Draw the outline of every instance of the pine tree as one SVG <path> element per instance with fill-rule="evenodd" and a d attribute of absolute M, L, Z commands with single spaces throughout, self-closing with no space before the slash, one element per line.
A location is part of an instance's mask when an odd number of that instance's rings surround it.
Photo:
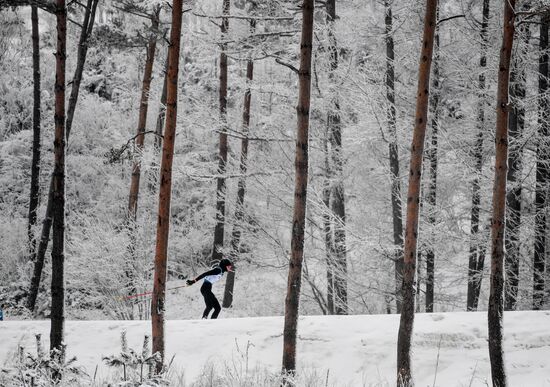
<path fill-rule="evenodd" d="M 68 141 L 71 129 L 81 84 L 84 67 L 89 44 L 89 39 L 91 35 L 95 19 L 95 14 L 99 0 L 88 0 L 82 24 L 77 54 L 77 62 L 74 75 L 73 77 L 65 125 L 65 141 Z M 47 249 L 50 238 L 50 234 L 53 220 L 53 207 L 54 177 L 52 173 L 49 188 L 45 216 L 43 221 L 40 239 L 33 269 L 27 302 L 27 306 L 30 311 L 34 311 L 40 283 Z"/>
<path fill-rule="evenodd" d="M 495 387 L 507 387 L 507 382 L 502 344 L 503 332 L 504 286 L 504 237 L 506 206 L 506 194 L 508 143 L 509 85 L 510 67 L 515 27 L 515 0 L 504 0 L 503 34 L 498 77 L 496 117 L 496 128 L 495 141 L 496 145 L 495 168 L 495 176 L 493 192 L 493 203 L 491 227 L 492 235 L 491 270 L 490 292 L 488 314 L 488 338 L 492 380 Z"/>
<path fill-rule="evenodd" d="M 39 29 L 38 8 L 32 5 L 31 12 L 32 34 L 33 66 L 33 138 L 32 153 L 31 182 L 29 206 L 28 219 L 28 237 L 30 261 L 34 262 L 36 258 L 36 240 L 33 229 L 36 224 L 37 218 L 37 209 L 39 201 L 39 186 L 40 166 L 41 144 L 41 94 L 40 51 L 40 42 Z"/>
<path fill-rule="evenodd" d="M 174 0 L 172 7 L 172 27 L 170 35 L 170 44 L 168 58 L 167 101 L 166 106 L 166 116 L 160 175 L 160 185 L 155 257 L 154 266 L 154 279 L 151 306 L 152 335 L 153 345 L 153 354 L 158 352 L 162 358 L 162 362 L 157 363 L 157 372 L 161 372 L 165 358 L 165 334 L 164 329 L 165 315 L 165 299 L 167 268 L 167 258 L 169 233 L 172 178 L 172 165 L 173 161 L 177 112 L 177 98 L 179 65 L 183 0 Z"/>
<path fill-rule="evenodd" d="M 426 6 L 421 54 L 419 66 L 415 121 L 411 150 L 409 181 L 407 200 L 407 212 L 405 234 L 403 283 L 402 287 L 403 301 L 398 337 L 397 352 L 397 387 L 407 387 L 412 384 L 411 357 L 411 346 L 415 307 L 415 287 L 416 257 L 420 194 L 421 178 L 424 144 L 428 114 L 430 77 L 436 22 L 436 12 L 438 4 L 438 0 L 426 0 Z"/>
<path fill-rule="evenodd" d="M 65 76 L 67 21 L 67 12 L 65 0 L 56 0 L 57 37 L 56 64 L 55 93 L 55 130 L 54 149 L 53 196 L 52 206 L 53 226 L 52 248 L 51 309 L 50 349 L 62 350 L 64 335 L 65 309 L 65 282 L 64 278 L 65 244 Z"/>
<path fill-rule="evenodd" d="M 302 7 L 302 24 L 300 50 L 299 85 L 299 92 L 297 110 L 297 131 L 296 148 L 294 205 L 292 227 L 291 249 L 285 306 L 285 317 L 283 337 L 283 351 L 282 368 L 284 374 L 294 374 L 296 367 L 296 347 L 299 301 L 301 285 L 301 276 L 303 257 L 308 176 L 308 157 L 309 123 L 311 92 L 311 73 L 314 13 L 314 0 L 303 0 Z"/>

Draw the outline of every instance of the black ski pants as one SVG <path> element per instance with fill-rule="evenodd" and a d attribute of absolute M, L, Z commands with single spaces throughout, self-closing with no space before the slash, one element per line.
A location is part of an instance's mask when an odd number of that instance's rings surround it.
<path fill-rule="evenodd" d="M 212 309 L 215 309 L 210 319 L 216 319 L 221 311 L 221 307 L 216 297 L 212 292 L 212 285 L 209 281 L 204 281 L 202 285 L 200 290 L 204 298 L 205 303 L 206 307 L 203 313 L 202 319 L 207 319 L 209 314 Z"/>

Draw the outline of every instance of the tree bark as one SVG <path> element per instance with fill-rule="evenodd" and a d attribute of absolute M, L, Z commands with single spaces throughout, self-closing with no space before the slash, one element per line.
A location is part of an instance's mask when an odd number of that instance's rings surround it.
<path fill-rule="evenodd" d="M 159 152 L 161 151 L 162 143 L 163 129 L 165 120 L 166 110 L 167 79 L 168 65 L 168 58 L 167 56 L 164 73 L 164 80 L 161 95 L 160 105 L 157 118 L 156 127 L 155 134 L 156 132 L 155 139 L 155 147 Z"/>
<path fill-rule="evenodd" d="M 402 304 L 402 291 L 401 289 L 403 277 L 403 229 L 402 210 L 401 187 L 399 175 L 400 171 L 396 127 L 395 86 L 395 75 L 394 58 L 395 54 L 393 34 L 393 20 L 391 4 L 389 0 L 385 0 L 385 29 L 386 51 L 386 94 L 388 103 L 387 114 L 388 126 L 390 137 L 389 150 L 389 154 L 391 185 L 391 197 L 392 215 L 395 269 L 396 303 L 396 312 L 401 314 Z"/>
<path fill-rule="evenodd" d="M 69 102 L 67 111 L 66 130 L 66 140 L 68 141 L 72 126 L 74 115 L 76 109 L 82 77 L 88 49 L 89 39 L 92 33 L 94 23 L 95 19 L 95 15 L 99 0 L 88 0 L 84 15 L 77 53 L 77 62 L 75 72 L 72 81 L 71 93 L 69 98 Z"/>
<path fill-rule="evenodd" d="M 139 116 L 137 128 L 137 135 L 135 141 L 135 145 L 137 156 L 134 156 L 133 169 L 131 179 L 127 217 L 129 222 L 135 222 L 136 218 L 141 172 L 141 153 L 144 147 L 144 137 L 147 121 L 149 94 L 155 56 L 159 23 L 160 8 L 157 7 L 151 15 L 151 35 L 150 33 L 147 49 L 145 66 L 142 84 L 142 89 L 140 101 Z"/>
<path fill-rule="evenodd" d="M 497 92 L 496 125 L 495 141 L 496 145 L 495 168 L 495 176 L 493 194 L 493 211 L 491 223 L 492 239 L 490 295 L 488 313 L 488 338 L 492 380 L 495 387 L 507 387 L 507 381 L 504 362 L 504 356 L 502 344 L 503 332 L 504 286 L 504 237 L 505 227 L 507 170 L 509 95 L 509 80 L 511 56 L 514 37 L 515 5 L 515 0 L 504 0 L 504 11 L 502 47 L 501 46 Z"/>
<path fill-rule="evenodd" d="M 53 177 L 53 232 L 52 245 L 51 312 L 50 349 L 62 350 L 64 336 L 65 307 L 64 270 L 65 213 L 65 119 L 65 75 L 66 53 L 66 35 L 67 13 L 65 0 L 57 0 L 56 4 L 57 36 L 55 95 L 55 129 L 54 152 L 55 159 Z"/>
<path fill-rule="evenodd" d="M 11 7 L 30 6 L 34 6 L 43 10 L 49 13 L 54 14 L 56 13 L 56 4 L 55 0 L 3 0 L 0 4 L 0 10 L 4 8 Z"/>
<path fill-rule="evenodd" d="M 416 314 L 421 312 L 421 296 L 422 292 L 420 290 L 422 286 L 422 279 L 423 275 L 422 271 L 423 265 L 423 255 L 425 251 L 425 246 L 421 245 L 417 250 L 416 271 L 416 277 L 415 286 L 416 286 L 415 310 Z M 419 218 L 423 211 L 423 191 L 421 187 L 420 199 Z"/>
<path fill-rule="evenodd" d="M 483 166 L 483 147 L 485 132 L 485 112 L 486 98 L 485 94 L 486 84 L 485 72 L 487 65 L 488 31 L 490 0 L 483 0 L 483 16 L 480 34 L 481 41 L 480 70 L 478 78 L 478 96 L 477 127 L 478 132 L 474 149 L 475 171 L 472 183 L 471 231 L 470 242 L 467 297 L 467 311 L 473 311 L 477 310 L 479 294 L 475 289 L 480 289 L 483 272 L 483 264 L 479 265 L 479 263 L 484 261 L 484 257 L 480 253 L 480 232 L 479 234 L 481 194 L 480 196 L 482 170 Z"/>
<path fill-rule="evenodd" d="M 141 160 L 144 147 L 144 141 L 148 110 L 149 95 L 155 56 L 159 23 L 160 7 L 156 7 L 150 16 L 151 20 L 151 30 L 146 52 L 146 58 L 143 78 L 137 129 L 137 135 L 135 141 L 135 150 L 129 195 L 127 214 L 127 220 L 128 232 L 130 241 L 128 247 L 129 256 L 126 265 L 126 288 L 129 296 L 136 293 L 135 282 L 134 264 L 136 257 L 135 253 L 136 243 L 136 226 L 138 202 L 141 174 Z"/>
<path fill-rule="evenodd" d="M 168 78 L 167 89 L 166 119 L 162 152 L 157 229 L 155 258 L 154 265 L 154 276 L 153 293 L 151 303 L 151 312 L 153 347 L 152 352 L 160 354 L 162 361 L 157 364 L 156 370 L 158 374 L 162 371 L 165 355 L 165 336 L 164 332 L 166 279 L 167 271 L 167 259 L 170 217 L 170 209 L 172 174 L 177 113 L 177 95 L 182 16 L 182 0 L 174 0 L 172 7 L 172 27 L 170 35 Z"/>
<path fill-rule="evenodd" d="M 505 268 L 506 272 L 505 281 L 505 310 L 515 310 L 517 303 L 519 279 L 520 253 L 521 200 L 522 194 L 522 186 L 521 177 L 523 160 L 523 147 L 521 143 L 525 125 L 525 112 L 524 103 L 526 92 L 526 76 L 524 59 L 527 54 L 528 36 L 529 30 L 528 23 L 523 23 L 519 30 L 520 41 L 518 49 L 520 53 L 514 58 L 510 77 L 510 99 L 511 109 L 509 113 L 509 145 L 507 179 L 508 185 L 506 201 L 507 203 L 505 225 Z M 523 8 L 528 7 L 526 2 Z"/>
<path fill-rule="evenodd" d="M 414 280 L 416 268 L 416 256 L 419 210 L 421 178 L 424 144 L 428 112 L 429 99 L 430 77 L 436 22 L 436 11 L 438 4 L 438 0 L 427 0 L 425 13 L 423 37 L 419 69 L 415 121 L 411 150 L 409 181 L 407 200 L 407 213 L 405 234 L 403 283 L 402 287 L 403 297 L 403 302 L 398 336 L 397 355 L 397 386 L 409 386 L 413 384 L 411 368 L 410 352 L 414 320 L 415 300 Z"/>
<path fill-rule="evenodd" d="M 323 201 L 324 205 L 323 218 L 323 229 L 325 246 L 327 277 L 327 314 L 333 315 L 335 313 L 334 302 L 334 249 L 332 227 L 332 212 L 330 204 L 331 192 L 331 181 L 332 175 L 330 163 L 329 144 L 329 138 L 328 127 L 327 129 L 326 135 L 323 141 L 323 148 L 325 156 L 325 178 L 323 190 Z"/>
<path fill-rule="evenodd" d="M 427 153 L 427 157 L 429 164 L 429 173 L 430 179 L 426 196 L 426 202 L 428 205 L 428 221 L 434 231 L 436 227 L 437 181 L 438 153 L 438 143 L 439 121 L 440 117 L 439 112 L 439 105 L 441 89 L 440 82 L 440 41 L 439 28 L 437 25 L 434 40 L 433 77 L 431 100 L 432 118 L 431 122 L 432 126 L 431 143 Z M 435 267 L 435 253 L 433 243 L 429 243 L 427 247 L 426 256 L 426 284 L 425 307 L 425 312 L 430 313 L 434 311 L 434 289 Z M 439 21 L 439 8 L 437 11 L 437 18 Z"/>
<path fill-rule="evenodd" d="M 300 54 L 299 83 L 299 93 L 297 109 L 297 129 L 295 171 L 295 186 L 292 231 L 291 250 L 285 307 L 285 317 L 283 339 L 283 350 L 282 369 L 284 374 L 294 374 L 296 367 L 296 349 L 298 314 L 301 283 L 301 275 L 303 256 L 308 175 L 308 150 L 311 76 L 314 0 L 303 0 L 302 7 L 302 24 Z"/>
<path fill-rule="evenodd" d="M 244 203 L 246 184 L 246 180 L 248 152 L 248 144 L 249 146 L 248 136 L 250 121 L 251 95 L 251 85 L 253 80 L 254 64 L 253 59 L 247 60 L 247 86 L 244 97 L 243 118 L 243 137 L 241 141 L 240 170 L 241 177 L 239 178 L 236 204 L 235 209 L 235 223 L 233 227 L 231 238 L 231 255 L 234 264 L 238 259 L 241 235 L 241 224 L 244 219 Z M 232 305 L 235 279 L 235 271 L 227 272 L 227 276 L 222 305 L 225 309 Z M 251 34 L 255 31 L 256 20 L 250 20 Z"/>
<path fill-rule="evenodd" d="M 35 308 L 37 298 L 43 269 L 45 261 L 45 257 L 50 236 L 53 219 L 53 186 L 54 178 L 53 180 L 53 173 L 50 182 L 46 210 L 39 244 L 33 269 L 27 302 L 27 306 L 29 311 L 33 312 Z"/>
<path fill-rule="evenodd" d="M 93 25 L 95 18 L 95 13 L 99 0 L 88 0 L 82 26 L 77 55 L 77 64 L 72 84 L 65 126 L 65 139 L 68 141 L 78 97 L 88 46 L 88 40 L 92 32 Z M 34 311 L 43 269 L 45 257 L 49 241 L 53 218 L 53 203 L 54 177 L 52 173 L 49 189 L 45 216 L 42 227 L 41 235 L 30 285 L 29 294 L 27 302 L 27 306 L 30 311 Z"/>
<path fill-rule="evenodd" d="M 342 142 L 342 127 L 340 115 L 340 106 L 336 88 L 335 88 L 327 116 L 327 120 L 333 165 L 333 175 L 335 179 L 332 189 L 332 211 L 334 215 L 334 251 L 335 255 L 334 266 L 334 301 L 335 313 L 339 315 L 348 314 L 346 238 L 345 228 L 346 222 L 344 176 L 343 170 L 344 162 Z M 327 0 L 326 4 L 328 32 L 330 62 L 328 75 L 330 83 L 335 84 L 336 71 L 338 67 L 338 50 L 334 28 L 334 23 L 336 19 L 336 0 Z"/>
<path fill-rule="evenodd" d="M 478 306 L 481 288 L 481 283 L 487 249 L 487 246 L 490 239 L 490 220 L 486 225 L 483 233 L 479 232 L 481 239 L 478 243 L 478 254 L 476 266 L 474 266 L 474 272 L 479 274 L 475 278 L 473 285 L 473 304 L 472 306 L 473 310 L 477 310 Z"/>
<path fill-rule="evenodd" d="M 41 93 L 40 52 L 39 25 L 38 14 L 38 8 L 34 6 L 31 9 L 32 37 L 33 63 L 33 137 L 32 154 L 31 177 L 30 195 L 28 219 L 28 238 L 30 262 L 35 262 L 36 258 L 36 240 L 33 229 L 36 224 L 37 218 L 37 211 L 40 193 L 39 190 L 40 164 L 41 146 Z"/>
<path fill-rule="evenodd" d="M 227 117 L 227 65 L 226 44 L 222 42 L 220 57 L 220 72 L 219 79 L 220 83 L 219 94 L 219 105 L 221 128 L 219 139 L 218 172 L 216 196 L 216 221 L 212 254 L 212 260 L 216 261 L 220 261 L 223 255 L 222 251 L 224 242 L 226 181 L 225 177 L 227 160 L 228 147 L 227 128 L 228 130 Z M 221 25 L 221 39 L 225 41 L 229 26 L 229 17 L 223 17 Z M 224 16 L 228 16 L 230 11 L 230 0 L 223 0 L 223 8 L 222 12 Z"/>
<path fill-rule="evenodd" d="M 533 293 L 532 306 L 535 311 L 542 308 L 544 300 L 545 276 L 545 268 L 547 224 L 546 212 L 548 208 L 547 198 L 550 184 L 550 99 L 548 95 L 549 84 L 548 79 L 550 75 L 548 49 L 550 16 L 546 15 L 541 17 L 539 55 L 538 103 L 539 107 L 537 160 L 535 194 L 535 232 L 533 278 Z"/>
<path fill-rule="evenodd" d="M 166 109 L 166 95 L 167 83 L 168 61 L 168 54 L 167 54 L 164 68 L 163 87 L 161 93 L 159 108 L 157 116 L 154 140 L 154 147 L 156 154 L 160 154 L 162 150 L 162 145 L 163 129 L 165 121 Z M 148 182 L 148 187 L 150 192 L 155 192 L 158 185 L 158 177 L 156 173 L 151 173 Z"/>

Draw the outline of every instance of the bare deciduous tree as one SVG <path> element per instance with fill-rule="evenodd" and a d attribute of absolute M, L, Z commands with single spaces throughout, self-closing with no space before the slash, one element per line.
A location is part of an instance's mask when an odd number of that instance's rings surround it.
<path fill-rule="evenodd" d="M 394 62 L 395 54 L 393 34 L 393 18 L 391 4 L 389 0 L 385 0 L 385 18 L 386 62 L 386 93 L 388 104 L 387 112 L 388 126 L 390 135 L 389 152 L 391 183 L 391 197 L 392 211 L 393 237 L 395 253 L 393 258 L 395 262 L 396 310 L 400 314 L 402 307 L 402 291 L 401 289 L 403 277 L 403 228 L 402 211 L 401 184 L 399 176 L 399 157 L 397 140 L 396 125 L 395 86 L 395 67 Z"/>
<path fill-rule="evenodd" d="M 549 85 L 548 80 L 550 75 L 549 66 L 549 56 L 548 51 L 550 14 L 541 16 L 539 54 L 539 81 L 538 86 L 539 100 L 538 139 L 535 196 L 535 232 L 533 278 L 533 309 L 537 310 L 541 308 L 544 300 L 545 277 L 545 270 L 547 223 L 546 213 L 548 206 L 547 198 L 550 181 L 550 98 L 548 94 Z"/>
<path fill-rule="evenodd" d="M 524 102 L 526 94 L 526 74 L 525 63 L 529 41 L 529 27 L 528 23 L 522 23 L 518 29 L 518 35 L 517 44 L 518 54 L 514 55 L 510 78 L 510 100 L 511 108 L 509 112 L 509 142 L 507 184 L 507 199 L 505 227 L 505 267 L 506 271 L 505 282 L 505 310 L 512 310 L 516 309 L 518 293 L 520 257 L 520 233 L 522 204 L 521 206 L 522 191 L 523 143 L 522 137 L 525 125 L 525 111 Z M 527 0 L 523 5 L 523 10 L 527 11 L 529 7 Z"/>
<path fill-rule="evenodd" d="M 485 70 L 487 66 L 488 30 L 490 4 L 490 0 L 483 0 L 482 21 L 480 33 L 481 43 L 481 53 L 479 63 L 478 90 L 477 130 L 477 134 L 474 149 L 475 171 L 472 186 L 471 226 L 468 277 L 467 302 L 467 311 L 476 311 L 478 303 L 484 264 L 484 254 L 480 252 L 485 250 L 481 247 L 480 219 L 481 199 L 480 191 L 481 187 L 480 179 L 482 174 L 483 162 L 483 148 L 486 126 L 485 113 L 486 99 L 485 95 L 486 81 Z"/>
<path fill-rule="evenodd" d="M 41 94 L 40 53 L 40 45 L 38 10 L 37 6 L 32 6 L 31 12 L 32 34 L 33 68 L 33 136 L 32 155 L 31 178 L 30 196 L 28 218 L 28 237 L 30 261 L 34 262 L 36 258 L 36 240 L 33 229 L 36 224 L 37 218 L 37 211 L 39 200 L 39 184 L 40 166 L 41 144 Z"/>
<path fill-rule="evenodd" d="M 225 211 L 226 183 L 225 177 L 228 151 L 227 120 L 227 103 L 228 61 L 226 51 L 226 44 L 222 42 L 220 56 L 219 95 L 219 106 L 221 126 L 219 137 L 218 172 L 216 195 L 216 221 L 212 254 L 212 260 L 219 261 L 222 257 L 222 252 L 224 241 Z M 224 41 L 229 28 L 229 17 L 223 17 L 220 25 L 222 41 Z M 222 10 L 223 16 L 228 16 L 230 11 L 230 0 L 223 0 Z"/>
<path fill-rule="evenodd" d="M 243 137 L 241 141 L 240 168 L 241 177 L 239 179 L 237 197 L 235 208 L 235 222 L 231 236 L 231 255 L 234 262 L 236 261 L 238 256 L 241 237 L 241 233 L 242 223 L 244 219 L 244 203 L 246 184 L 246 179 L 248 155 L 248 147 L 249 143 L 248 136 L 250 122 L 251 106 L 251 85 L 253 80 L 254 66 L 254 61 L 250 58 L 247 62 L 247 84 L 244 97 L 243 118 L 243 125 L 242 129 Z M 227 277 L 222 305 L 226 308 L 230 307 L 233 300 L 233 296 L 235 277 L 235 271 L 229 271 Z M 255 30 L 256 21 L 253 18 L 250 22 L 251 35 Z"/>
<path fill-rule="evenodd" d="M 342 142 L 342 124 L 340 114 L 340 102 L 337 89 L 334 89 L 327 116 L 327 120 L 332 159 L 334 183 L 332 189 L 332 203 L 334 243 L 334 270 L 333 274 L 334 288 L 334 308 L 336 314 L 348 314 L 346 236 L 345 228 L 346 222 L 344 176 L 344 162 Z M 335 73 L 338 68 L 338 49 L 334 27 L 334 23 L 336 19 L 336 0 L 327 0 L 326 5 L 328 30 L 329 74 L 329 80 L 333 85 L 336 81 Z"/>

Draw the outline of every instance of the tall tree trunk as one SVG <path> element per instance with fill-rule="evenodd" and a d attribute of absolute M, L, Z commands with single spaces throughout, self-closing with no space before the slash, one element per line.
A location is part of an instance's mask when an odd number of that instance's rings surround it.
<path fill-rule="evenodd" d="M 77 63 L 73 79 L 67 112 L 67 116 L 65 126 L 65 139 L 68 141 L 71 129 L 84 67 L 88 46 L 88 40 L 91 35 L 95 18 L 95 13 L 99 0 L 88 0 L 82 26 L 77 54 Z M 34 311 L 44 264 L 45 257 L 49 241 L 53 218 L 53 205 L 54 177 L 52 173 L 49 189 L 45 217 L 43 222 L 41 234 L 29 290 L 29 294 L 27 302 L 27 306 L 30 311 Z"/>
<path fill-rule="evenodd" d="M 472 187 L 471 228 L 468 277 L 467 302 L 467 311 L 473 311 L 477 310 L 479 294 L 475 289 L 480 289 L 483 272 L 483 264 L 479 265 L 479 263 L 484 261 L 484 257 L 480 253 L 480 235 L 479 230 L 481 197 L 480 192 L 481 186 L 480 182 L 482 174 L 483 162 L 483 146 L 485 131 L 485 107 L 486 103 L 485 88 L 486 90 L 485 72 L 487 65 L 488 31 L 490 0 L 483 0 L 483 18 L 480 32 L 481 44 L 480 67 L 478 79 L 478 100 L 477 123 L 476 127 L 478 132 L 474 149 L 475 170 Z"/>
<path fill-rule="evenodd" d="M 66 140 L 68 141 L 71 130 L 79 94 L 80 87 L 88 50 L 89 39 L 91 36 L 95 19 L 95 15 L 99 0 L 88 0 L 87 3 L 84 15 L 77 53 L 77 61 L 74 75 L 72 81 L 71 93 L 69 98 L 69 102 L 67 110 L 66 131 Z"/>
<path fill-rule="evenodd" d="M 164 77 L 158 113 L 156 123 L 154 141 L 154 147 L 156 154 L 160 154 L 162 150 L 162 142 L 163 130 L 165 121 L 166 109 L 166 103 L 168 62 L 168 55 L 167 53 L 164 69 Z M 149 179 L 148 183 L 148 187 L 150 192 L 156 192 L 156 188 L 158 185 L 158 178 L 156 173 L 151 173 Z"/>
<path fill-rule="evenodd" d="M 541 19 L 540 32 L 538 98 L 539 110 L 537 160 L 535 194 L 535 232 L 533 278 L 533 296 L 532 305 L 534 310 L 538 310 L 542 308 L 544 298 L 545 276 L 546 237 L 547 233 L 547 219 L 546 212 L 548 208 L 547 197 L 550 184 L 550 99 L 548 95 L 549 84 L 548 79 L 550 75 L 549 66 L 549 56 L 548 51 L 550 15 L 543 15 Z"/>
<path fill-rule="evenodd" d="M 65 0 L 56 0 L 57 38 L 55 94 L 55 129 L 54 152 L 55 159 L 53 177 L 53 204 L 52 213 L 53 217 L 52 262 L 51 295 L 51 312 L 50 349 L 62 350 L 62 345 L 64 337 L 65 302 L 64 287 L 64 264 L 65 190 L 65 77 L 66 51 L 66 35 L 67 13 Z"/>
<path fill-rule="evenodd" d="M 243 118 L 243 137 L 241 141 L 240 169 L 241 177 L 239 178 L 238 185 L 237 199 L 235 209 L 235 223 L 233 227 L 231 238 L 231 254 L 234 263 L 238 258 L 241 235 L 241 224 L 244 218 L 244 203 L 246 184 L 247 163 L 248 153 L 248 136 L 250 121 L 251 93 L 251 85 L 253 80 L 254 62 L 250 58 L 247 62 L 247 86 L 244 97 Z M 227 276 L 222 306 L 226 308 L 230 307 L 232 303 L 235 278 L 235 271 L 230 271 Z M 255 20 L 250 20 L 251 34 L 255 32 Z"/>
<path fill-rule="evenodd" d="M 301 275 L 303 256 L 308 175 L 308 153 L 311 74 L 314 0 L 303 0 L 302 7 L 302 24 L 300 54 L 299 83 L 299 93 L 297 109 L 297 130 L 295 168 L 295 186 L 292 230 L 291 253 L 287 286 L 287 293 L 285 303 L 285 317 L 283 339 L 283 350 L 282 369 L 284 373 L 293 374 L 296 368 L 296 346 L 299 300 L 301 284 Z"/>
<path fill-rule="evenodd" d="M 415 286 L 416 286 L 415 310 L 416 314 L 421 312 L 421 293 L 422 281 L 423 255 L 425 251 L 425 246 L 421 245 L 417 250 L 416 276 Z M 423 194 L 421 191 L 420 197 L 420 201 L 419 218 L 422 213 L 423 201 Z"/>
<path fill-rule="evenodd" d="M 155 147 L 159 152 L 161 151 L 163 130 L 166 112 L 167 77 L 168 67 L 168 58 L 167 56 L 165 66 L 163 88 L 162 88 L 160 104 L 157 118 L 155 134 L 155 142 L 154 140 Z"/>
<path fill-rule="evenodd" d="M 146 55 L 146 59 L 142 85 L 142 89 L 140 101 L 139 116 L 137 128 L 137 135 L 135 141 L 135 146 L 137 154 L 134 159 L 129 196 L 129 200 L 127 216 L 130 222 L 135 222 L 136 218 L 140 179 L 141 175 L 141 155 L 144 145 L 145 132 L 147 121 L 149 94 L 155 55 L 158 30 L 160 9 L 156 8 L 151 16 L 151 34 L 149 38 Z"/>
<path fill-rule="evenodd" d="M 142 84 L 142 88 L 137 129 L 137 135 L 135 141 L 135 150 L 129 195 L 129 199 L 127 213 L 127 222 L 130 241 L 128 248 L 129 256 L 126 265 L 126 286 L 129 295 L 135 294 L 135 273 L 134 264 L 136 257 L 135 251 L 136 247 L 136 228 L 137 212 L 141 173 L 141 161 L 144 144 L 145 131 L 147 122 L 148 106 L 150 87 L 154 63 L 156 48 L 159 23 L 160 7 L 156 7 L 151 14 L 151 30 L 146 52 L 146 60 Z"/>
<path fill-rule="evenodd" d="M 414 284 L 416 265 L 416 256 L 419 210 L 421 179 L 424 144 L 428 112 L 429 99 L 430 77 L 436 22 L 436 11 L 438 4 L 438 0 L 426 0 L 426 6 L 422 46 L 419 66 L 417 95 L 414 132 L 412 141 L 407 202 L 407 213 L 405 234 L 403 283 L 402 287 L 403 301 L 398 337 L 397 352 L 397 386 L 409 386 L 413 383 L 412 378 L 410 354 L 412 334 L 414 321 L 415 299 L 415 289 Z"/>
<path fill-rule="evenodd" d="M 440 84 L 440 47 L 439 26 L 436 26 L 434 42 L 433 77 L 431 99 L 430 103 L 432 112 L 432 123 L 431 144 L 427 151 L 427 160 L 429 163 L 429 176 L 430 178 L 426 195 L 426 201 L 428 209 L 428 222 L 435 231 L 436 223 L 437 183 L 438 149 L 439 113 L 439 105 L 441 89 Z M 425 312 L 433 312 L 434 304 L 435 253 L 433 243 L 428 243 L 426 254 L 426 284 L 425 307 Z M 439 19 L 439 8 L 437 11 L 437 19 Z"/>
<path fill-rule="evenodd" d="M 514 37 L 515 5 L 515 0 L 504 0 L 503 36 L 500 57 L 497 92 L 496 125 L 495 141 L 496 145 L 495 168 L 495 176 L 493 194 L 493 205 L 491 225 L 492 237 L 491 270 L 490 292 L 488 314 L 488 337 L 492 379 L 494 387 L 507 387 L 507 380 L 505 370 L 503 349 L 502 345 L 503 331 L 504 285 L 504 239 L 505 227 L 507 170 L 509 94 L 509 80 L 511 56 Z"/>
<path fill-rule="evenodd" d="M 50 182 L 45 215 L 39 244 L 33 269 L 27 302 L 27 308 L 32 312 L 34 311 L 38 294 L 42 273 L 45 261 L 45 257 L 49 241 L 53 218 L 53 187 L 54 179 L 53 174 Z"/>
<path fill-rule="evenodd" d="M 390 0 L 385 0 L 385 29 L 386 51 L 386 92 L 388 104 L 387 115 L 388 125 L 390 136 L 389 153 L 391 184 L 391 196 L 392 214 L 395 270 L 396 302 L 396 309 L 397 313 L 401 313 L 402 305 L 402 291 L 401 289 L 403 277 L 403 231 L 402 210 L 401 187 L 399 175 L 399 160 L 396 127 L 395 86 L 395 77 L 394 56 L 393 21 L 392 10 Z"/>
<path fill-rule="evenodd" d="M 166 120 L 162 152 L 158 215 L 155 258 L 154 265 L 154 276 L 153 293 L 151 303 L 151 309 L 153 352 L 161 355 L 162 361 L 157 363 L 156 372 L 161 372 L 165 357 L 165 338 L 164 334 L 166 277 L 167 271 L 167 258 L 170 218 L 170 208 L 172 177 L 172 167 L 174 152 L 175 134 L 177 114 L 177 104 L 178 78 L 183 0 L 173 0 L 172 11 L 172 27 L 170 35 L 168 78 L 167 89 Z"/>
<path fill-rule="evenodd" d="M 480 240 L 478 242 L 478 255 L 477 259 L 476 266 L 474 266 L 474 272 L 479 274 L 475 278 L 473 285 L 473 299 L 472 310 L 477 310 L 480 296 L 482 275 L 484 268 L 484 263 L 487 250 L 487 246 L 490 239 L 490 219 L 484 228 L 483 232 L 479 232 L 480 236 Z"/>
<path fill-rule="evenodd" d="M 332 175 L 330 163 L 329 142 L 329 133 L 327 128 L 326 136 L 323 140 L 323 146 L 325 161 L 325 178 L 323 190 L 323 201 L 324 205 L 323 218 L 323 227 L 325 246 L 327 277 L 327 314 L 333 315 L 335 313 L 334 300 L 334 249 L 332 227 L 332 212 L 330 204 L 331 192 L 331 183 Z"/>
<path fill-rule="evenodd" d="M 515 310 L 517 303 L 519 279 L 520 253 L 521 198 L 522 194 L 522 184 L 521 180 L 523 152 L 522 139 L 525 123 L 525 112 L 524 103 L 526 92 L 526 76 L 524 60 L 529 39 L 528 35 L 529 31 L 528 24 L 524 23 L 519 30 L 518 49 L 520 53 L 514 57 L 510 78 L 510 97 L 511 109 L 509 113 L 509 145 L 507 178 L 508 186 L 506 201 L 507 201 L 505 224 L 505 268 L 506 272 L 505 279 L 505 310 Z M 527 7 L 527 2 L 523 8 Z"/>
<path fill-rule="evenodd" d="M 41 94 L 40 51 L 38 9 L 36 6 L 32 6 L 31 11 L 32 35 L 33 65 L 33 136 L 32 155 L 31 178 L 30 195 L 28 219 L 28 233 L 29 253 L 30 261 L 34 263 L 36 256 L 36 240 L 33 229 L 36 224 L 37 218 L 37 210 L 39 202 L 39 186 L 40 166 L 41 144 Z"/>
<path fill-rule="evenodd" d="M 334 250 L 335 254 L 334 277 L 334 299 L 335 313 L 341 315 L 348 314 L 346 237 L 345 228 L 346 223 L 345 204 L 344 174 L 343 170 L 344 162 L 342 142 L 342 127 L 340 115 L 340 107 L 338 93 L 335 87 L 333 95 L 327 116 L 327 119 L 333 164 L 335 181 L 333 185 L 332 198 L 332 210 L 334 214 Z M 330 63 L 329 72 L 329 81 L 334 85 L 336 81 L 336 74 L 335 73 L 338 68 L 338 49 L 336 40 L 334 23 L 336 19 L 336 0 L 327 0 L 326 4 L 327 16 Z"/>
<path fill-rule="evenodd" d="M 220 83 L 219 94 L 219 106 L 221 126 L 219 137 L 218 174 L 216 196 L 216 221 L 212 254 L 212 259 L 216 261 L 221 260 L 224 241 L 225 209 L 226 183 L 225 177 L 227 160 L 228 147 L 227 128 L 228 130 L 227 117 L 227 65 L 226 44 L 222 42 L 220 57 L 220 72 L 219 79 Z M 223 42 L 226 39 L 229 26 L 229 17 L 223 17 L 221 25 L 221 38 Z M 228 16 L 230 11 L 230 0 L 223 0 L 223 8 L 222 12 L 224 16 Z"/>

